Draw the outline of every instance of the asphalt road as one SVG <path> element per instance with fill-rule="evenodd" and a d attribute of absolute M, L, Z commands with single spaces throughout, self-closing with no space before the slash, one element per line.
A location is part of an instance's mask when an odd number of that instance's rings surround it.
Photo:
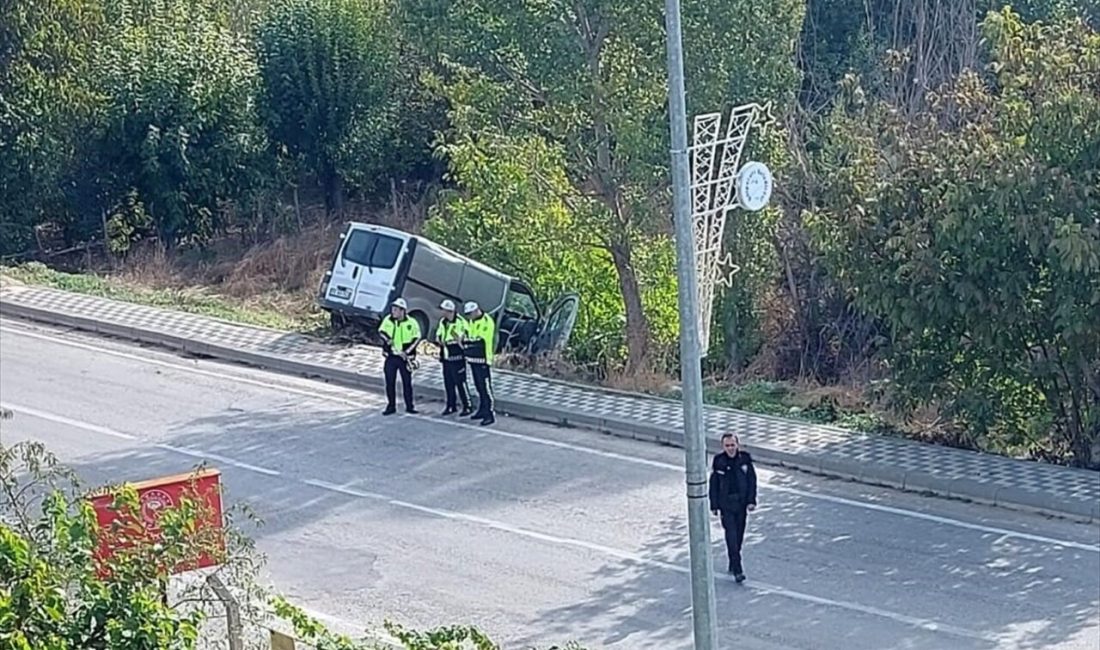
<path fill-rule="evenodd" d="M 0 325 L 0 402 L 16 414 L 5 426 L 5 444 L 28 438 L 44 441 L 90 484 L 186 472 L 204 458 L 223 471 L 229 501 L 247 501 L 266 522 L 254 535 L 269 560 L 266 576 L 275 587 L 311 609 L 358 628 L 388 620 L 421 627 L 455 623 L 475 623 L 509 649 L 577 640 L 591 648 L 684 649 L 692 647 L 681 451 L 584 432 L 504 419 L 491 431 L 428 417 L 382 418 L 380 397 L 5 320 Z M 720 575 L 716 587 L 723 649 L 1100 648 L 1100 527 L 761 468 L 760 507 L 750 522 L 746 554 L 747 584 L 739 585 Z M 715 567 L 726 564 L 717 522 L 712 528 Z M 438 404 L 423 404 L 423 412 L 436 413 Z"/>

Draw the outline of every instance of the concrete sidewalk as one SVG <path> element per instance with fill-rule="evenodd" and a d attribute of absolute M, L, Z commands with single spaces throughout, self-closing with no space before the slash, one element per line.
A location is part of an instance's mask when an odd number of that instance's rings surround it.
<path fill-rule="evenodd" d="M 707 407 L 706 418 L 714 449 L 721 432 L 737 432 L 759 461 L 868 483 L 973 500 L 1087 520 L 1100 520 L 1100 473 L 1050 465 L 872 435 L 728 409 Z M 377 389 L 381 384 L 381 355 L 377 349 L 362 346 L 341 348 L 302 335 L 228 323 L 216 319 L 32 286 L 13 285 L 0 288 L 0 314 L 140 341 L 216 358 L 348 385 Z M 683 443 L 681 406 L 676 401 L 555 381 L 516 373 L 498 372 L 493 379 L 499 413 L 551 422 L 677 446 Z M 418 395 L 440 399 L 443 394 L 442 378 L 435 360 L 424 359 L 416 377 Z"/>

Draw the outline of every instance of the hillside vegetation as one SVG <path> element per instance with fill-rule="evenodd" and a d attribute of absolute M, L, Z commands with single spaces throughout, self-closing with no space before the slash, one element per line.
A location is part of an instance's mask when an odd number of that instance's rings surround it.
<path fill-rule="evenodd" d="M 483 261 L 526 278 L 545 301 L 568 289 L 584 297 L 563 373 L 622 386 L 663 391 L 678 365 L 675 266 L 671 238 L 663 6 L 660 1 L 375 0 L 17 0 L 0 6 L 0 256 L 11 265 L 37 260 L 71 271 L 104 271 L 109 278 L 74 278 L 37 265 L 8 272 L 20 278 L 280 327 L 312 330 L 321 323 L 310 300 L 343 219 L 379 221 L 422 232 Z M 753 132 L 745 159 L 765 160 L 776 173 L 777 195 L 768 211 L 731 213 L 725 244 L 738 270 L 717 298 L 707 370 L 714 401 L 1086 467 L 1100 466 L 1100 4 L 1093 0 L 1025 0 L 1010 8 L 984 0 L 775 0 L 685 0 L 684 17 L 689 112 L 696 115 L 750 102 L 771 103 L 769 122 Z"/>

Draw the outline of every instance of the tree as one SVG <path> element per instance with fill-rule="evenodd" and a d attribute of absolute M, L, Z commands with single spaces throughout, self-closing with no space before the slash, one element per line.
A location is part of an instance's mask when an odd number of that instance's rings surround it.
<path fill-rule="evenodd" d="M 98 85 L 108 104 L 83 179 L 92 186 L 85 193 L 100 198 L 98 208 L 106 211 L 112 231 L 124 233 L 151 231 L 168 247 L 184 239 L 204 241 L 221 229 L 227 204 L 247 199 L 249 192 L 262 184 L 266 171 L 260 156 L 267 146 L 256 113 L 258 77 L 255 59 L 245 39 L 229 27 L 227 14 L 216 0 L 150 1 L 107 0 L 109 33 L 97 46 Z"/>
<path fill-rule="evenodd" d="M 601 250 L 612 261 L 625 320 L 626 372 L 644 369 L 653 339 L 652 311 L 647 310 L 639 259 L 648 248 L 669 248 L 668 135 L 663 20 L 658 2 L 446 2 L 422 0 L 410 3 L 420 39 L 433 44 L 438 52 L 443 91 L 451 105 L 450 150 L 487 141 L 512 141 L 517 149 L 530 138 L 540 138 L 556 151 L 569 190 L 560 195 L 574 222 L 557 244 L 565 248 Z M 766 12 L 750 9 L 747 3 L 698 2 L 685 11 L 689 40 L 702 52 L 690 58 L 692 106 L 700 101 L 709 112 L 736 102 L 761 99 L 756 88 L 748 98 L 736 79 L 768 75 L 772 61 L 792 52 L 800 13 L 796 2 L 783 2 Z M 761 21 L 768 39 L 756 40 L 754 31 L 735 39 L 748 18 Z M 452 166 L 451 173 L 459 188 L 476 184 L 463 176 L 464 170 Z M 485 210 L 497 209 L 469 191 L 458 199 L 480 203 Z M 671 267 L 658 271 L 667 278 L 673 275 Z M 494 237 L 508 238 L 511 232 L 493 233 Z M 514 215 L 500 214 L 510 224 Z"/>
<path fill-rule="evenodd" d="M 447 143 L 443 148 L 454 177 L 465 179 L 461 190 L 445 191 L 426 227 L 427 234 L 497 268 L 527 280 L 544 304 L 566 291 L 575 291 L 583 297 L 570 347 L 571 360 L 596 375 L 619 362 L 625 342 L 622 313 L 613 261 L 607 251 L 599 247 L 562 245 L 577 240 L 575 230 L 583 226 L 566 204 L 571 191 L 559 150 L 538 137 L 508 138 L 482 132 L 479 136 Z M 647 309 L 661 316 L 655 322 L 675 324 L 675 285 L 667 271 L 672 261 L 666 257 L 663 262 L 650 256 L 639 259 Z M 676 334 L 668 328 L 654 331 L 654 343 L 670 346 Z"/>
<path fill-rule="evenodd" d="M 890 362 L 903 404 L 938 403 L 972 433 L 970 444 L 1044 457 L 1063 458 L 1079 466 L 1094 466 L 1100 430 L 1100 208 L 1100 36 L 1080 19 L 1027 24 L 1009 10 L 989 15 L 981 26 L 991 62 L 989 77 L 968 71 L 930 95 L 926 107 L 907 121 L 894 103 L 865 100 L 854 78 L 848 80 L 846 97 L 829 121 L 818 177 L 831 179 L 819 207 L 808 217 L 829 267 L 859 306 L 885 321 L 891 330 Z"/>
<path fill-rule="evenodd" d="M 168 510 L 160 520 L 162 534 L 160 546 L 140 544 L 117 550 L 105 565 L 98 560 L 96 550 L 104 530 L 99 529 L 91 504 L 74 494 L 72 479 L 39 444 L 21 443 L 13 447 L 0 447 L 0 491 L 6 522 L 0 524 L 0 641 L 13 650 L 66 650 L 73 648 L 113 650 L 190 650 L 195 644 L 202 615 L 198 610 L 184 615 L 167 606 L 162 593 L 167 580 L 167 567 L 188 562 L 215 548 L 193 527 L 197 514 L 196 503 L 185 499 L 178 510 Z M 115 506 L 122 518 L 141 522 L 141 508 L 133 489 L 124 489 L 117 494 Z M 27 502 L 28 496 L 43 488 L 45 492 L 36 514 Z M 117 539 L 138 537 L 132 530 L 115 531 Z M 28 471 L 36 480 L 20 484 L 18 476 Z"/>
<path fill-rule="evenodd" d="M 377 182 L 376 174 L 387 166 L 400 107 L 394 102 L 398 43 L 392 5 L 385 0 L 274 0 L 256 32 L 265 99 L 264 113 L 272 139 L 321 184 L 329 212 L 342 212 L 348 182 L 364 188 Z"/>
<path fill-rule="evenodd" d="M 23 253 L 35 242 L 35 227 L 46 222 L 64 219 L 70 210 L 65 200 L 63 184 L 75 149 L 91 116 L 97 110 L 99 101 L 87 79 L 91 70 L 92 42 L 103 25 L 100 3 L 89 0 L 44 0 L 31 2 L 21 1 L 0 3 L 0 254 Z"/>
<path fill-rule="evenodd" d="M 815 168 L 808 162 L 823 145 L 823 123 L 835 102 L 845 97 L 839 90 L 846 75 L 857 76 L 863 101 L 885 101 L 912 116 L 926 109 L 926 102 L 942 84 L 953 82 L 964 70 L 976 70 L 988 62 L 979 23 L 990 10 L 998 10 L 1006 3 L 995 0 L 916 0 L 901 3 L 890 0 L 811 0 L 807 5 L 798 58 L 803 77 L 799 109 L 792 117 L 790 152 L 800 163 L 777 189 L 779 200 L 786 208 L 779 238 L 784 299 L 790 305 L 789 322 L 773 330 L 767 343 L 778 351 L 775 371 L 781 376 L 809 377 L 822 382 L 864 380 L 878 373 L 875 355 L 882 339 L 882 323 L 853 304 L 822 262 L 801 222 L 800 213 L 817 202 L 819 190 L 831 180 L 814 176 Z M 1098 26 L 1100 4 L 1094 0 L 1025 0 L 1009 3 L 1028 21 L 1081 16 Z"/>

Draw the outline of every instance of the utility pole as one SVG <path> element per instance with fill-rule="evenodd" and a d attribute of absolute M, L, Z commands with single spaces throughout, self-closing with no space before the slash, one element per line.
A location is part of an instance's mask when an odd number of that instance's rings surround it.
<path fill-rule="evenodd" d="M 708 502 L 706 444 L 703 411 L 700 344 L 699 340 L 697 290 L 693 224 L 690 202 L 690 172 L 688 164 L 688 145 L 680 4 L 679 0 L 666 0 L 667 58 L 668 62 L 672 184 L 673 188 L 680 328 L 681 383 L 684 420 L 686 478 L 687 491 L 694 644 L 695 650 L 717 650 L 715 595 L 710 550 L 710 527 Z"/>

